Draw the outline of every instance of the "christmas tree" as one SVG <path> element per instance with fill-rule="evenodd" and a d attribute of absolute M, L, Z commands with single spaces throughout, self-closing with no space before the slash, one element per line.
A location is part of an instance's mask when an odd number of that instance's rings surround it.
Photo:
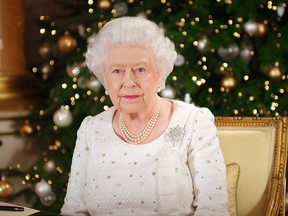
<path fill-rule="evenodd" d="M 44 15 L 39 20 L 40 33 L 43 37 L 39 52 L 44 61 L 31 67 L 31 71 L 37 76 L 44 87 L 44 92 L 48 98 L 38 106 L 34 105 L 31 116 L 25 122 L 22 128 L 27 135 L 33 130 L 37 132 L 42 150 L 41 158 L 31 169 L 24 173 L 13 169 L 8 171 L 23 176 L 23 184 L 28 186 L 27 196 L 36 196 L 35 207 L 52 211 L 59 212 L 64 200 L 76 137 L 76 132 L 85 116 L 98 114 L 112 105 L 99 81 L 90 72 L 84 63 L 86 48 L 90 40 L 107 21 L 122 16 L 142 16 L 159 24 L 167 36 L 174 41 L 178 54 L 173 73 L 168 78 L 165 89 L 159 94 L 163 97 L 181 100 L 201 106 L 208 107 L 215 116 L 269 116 L 274 117 L 287 116 L 288 82 L 287 64 L 284 62 L 288 59 L 287 20 L 286 4 L 279 0 L 269 1 L 231 0 L 185 0 L 179 1 L 157 0 L 80 0 L 76 1 L 62 0 L 57 0 L 65 9 L 66 13 L 56 18 Z"/>

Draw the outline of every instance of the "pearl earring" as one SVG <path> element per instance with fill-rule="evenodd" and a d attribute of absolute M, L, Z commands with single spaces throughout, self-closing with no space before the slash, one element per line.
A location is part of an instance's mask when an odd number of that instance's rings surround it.
<path fill-rule="evenodd" d="M 159 86 L 157 89 L 157 93 L 160 93 L 161 92 L 161 88 Z"/>
<path fill-rule="evenodd" d="M 105 95 L 109 95 L 109 94 L 108 90 L 105 90 Z"/>

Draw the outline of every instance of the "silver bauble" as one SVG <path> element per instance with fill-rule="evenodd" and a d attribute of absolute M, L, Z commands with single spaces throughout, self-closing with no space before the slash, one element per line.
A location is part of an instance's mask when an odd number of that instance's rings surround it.
<path fill-rule="evenodd" d="M 251 60 L 254 54 L 253 49 L 253 48 L 252 44 L 246 43 L 243 42 L 240 47 L 240 54 L 239 52 L 240 57 L 245 63 L 249 63 Z"/>
<path fill-rule="evenodd" d="M 168 86 L 160 92 L 160 95 L 165 98 L 172 99 L 174 99 L 176 94 L 175 95 L 175 90 L 170 86 Z"/>
<path fill-rule="evenodd" d="M 88 84 L 88 79 L 85 77 L 81 76 L 80 78 L 79 76 L 77 83 L 79 87 L 83 89 L 87 88 Z"/>
<path fill-rule="evenodd" d="M 87 85 L 88 89 L 93 90 L 91 91 L 97 92 L 101 89 L 102 85 L 100 81 L 94 76 L 90 76 L 92 77 L 88 80 Z"/>
<path fill-rule="evenodd" d="M 35 193 L 40 197 L 41 197 L 49 193 L 50 191 L 51 193 L 51 187 L 49 183 L 48 185 L 48 182 L 43 179 L 40 182 L 36 183 L 35 188 Z"/>
<path fill-rule="evenodd" d="M 128 5 L 124 2 L 121 2 L 114 4 L 113 9 L 116 11 L 117 15 L 122 16 L 127 14 L 128 10 Z"/>
<path fill-rule="evenodd" d="M 185 59 L 183 55 L 179 54 L 177 54 L 176 60 L 174 64 L 176 66 L 181 66 L 185 63 Z"/>
<path fill-rule="evenodd" d="M 247 21 L 244 25 L 244 29 L 247 34 L 251 37 L 254 36 L 255 32 L 256 33 L 258 29 L 258 23 L 253 20 L 251 20 Z"/>
<path fill-rule="evenodd" d="M 206 37 L 204 37 L 198 40 L 197 49 L 201 52 L 205 52 L 208 48 L 208 38 Z"/>
<path fill-rule="evenodd" d="M 78 64 L 74 64 L 72 65 L 67 65 L 67 66 L 66 70 L 68 75 L 73 78 L 74 77 L 78 76 L 80 72 L 80 65 Z"/>
<path fill-rule="evenodd" d="M 70 125 L 71 125 L 72 121 L 73 121 L 73 117 L 71 112 L 68 110 L 67 110 L 63 107 L 62 107 L 56 111 L 53 116 L 53 120 L 55 124 L 59 127 L 66 127 Z"/>
<path fill-rule="evenodd" d="M 224 47 L 222 46 L 218 48 L 218 53 L 221 58 L 225 61 L 231 61 L 233 60 L 238 56 L 239 52 L 239 46 L 238 48 L 237 44 L 232 44 L 227 47 Z"/>
<path fill-rule="evenodd" d="M 56 168 L 55 162 L 52 160 L 47 161 L 44 165 L 43 168 L 47 173 L 49 173 L 53 172 Z"/>
<path fill-rule="evenodd" d="M 40 200 L 43 205 L 47 206 L 51 206 L 56 200 L 56 196 L 54 192 L 52 191 L 50 191 L 50 192 L 42 196 L 40 196 Z"/>
<path fill-rule="evenodd" d="M 42 78 L 42 79 L 46 80 L 46 79 L 50 78 L 54 70 L 53 65 L 52 67 L 49 63 L 45 63 L 41 66 L 40 70 Z"/>
<path fill-rule="evenodd" d="M 285 6 L 284 8 L 283 4 L 279 4 L 277 8 L 277 13 L 279 17 L 283 17 L 283 16 L 285 12 Z"/>

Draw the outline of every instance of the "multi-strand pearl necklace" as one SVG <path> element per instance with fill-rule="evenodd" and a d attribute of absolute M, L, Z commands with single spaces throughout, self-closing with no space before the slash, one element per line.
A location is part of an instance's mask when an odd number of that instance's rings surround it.
<path fill-rule="evenodd" d="M 159 116 L 161 106 L 160 105 L 160 99 L 158 99 L 157 105 L 151 118 L 146 126 L 140 134 L 136 135 L 130 132 L 123 120 L 122 113 L 119 114 L 118 123 L 119 123 L 119 127 L 124 139 L 127 143 L 134 144 L 139 144 L 143 142 L 151 133 L 156 124 L 157 121 Z"/>

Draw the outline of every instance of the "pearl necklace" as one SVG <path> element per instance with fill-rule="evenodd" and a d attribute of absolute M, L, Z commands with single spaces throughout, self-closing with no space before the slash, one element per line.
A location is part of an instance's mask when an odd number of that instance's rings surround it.
<path fill-rule="evenodd" d="M 122 113 L 119 114 L 118 123 L 119 123 L 119 127 L 124 139 L 127 143 L 134 144 L 139 144 L 143 142 L 151 133 L 156 124 L 157 121 L 159 116 L 160 110 L 160 98 L 157 103 L 156 107 L 153 114 L 151 118 L 146 126 L 140 134 L 136 135 L 130 132 L 123 120 Z"/>

